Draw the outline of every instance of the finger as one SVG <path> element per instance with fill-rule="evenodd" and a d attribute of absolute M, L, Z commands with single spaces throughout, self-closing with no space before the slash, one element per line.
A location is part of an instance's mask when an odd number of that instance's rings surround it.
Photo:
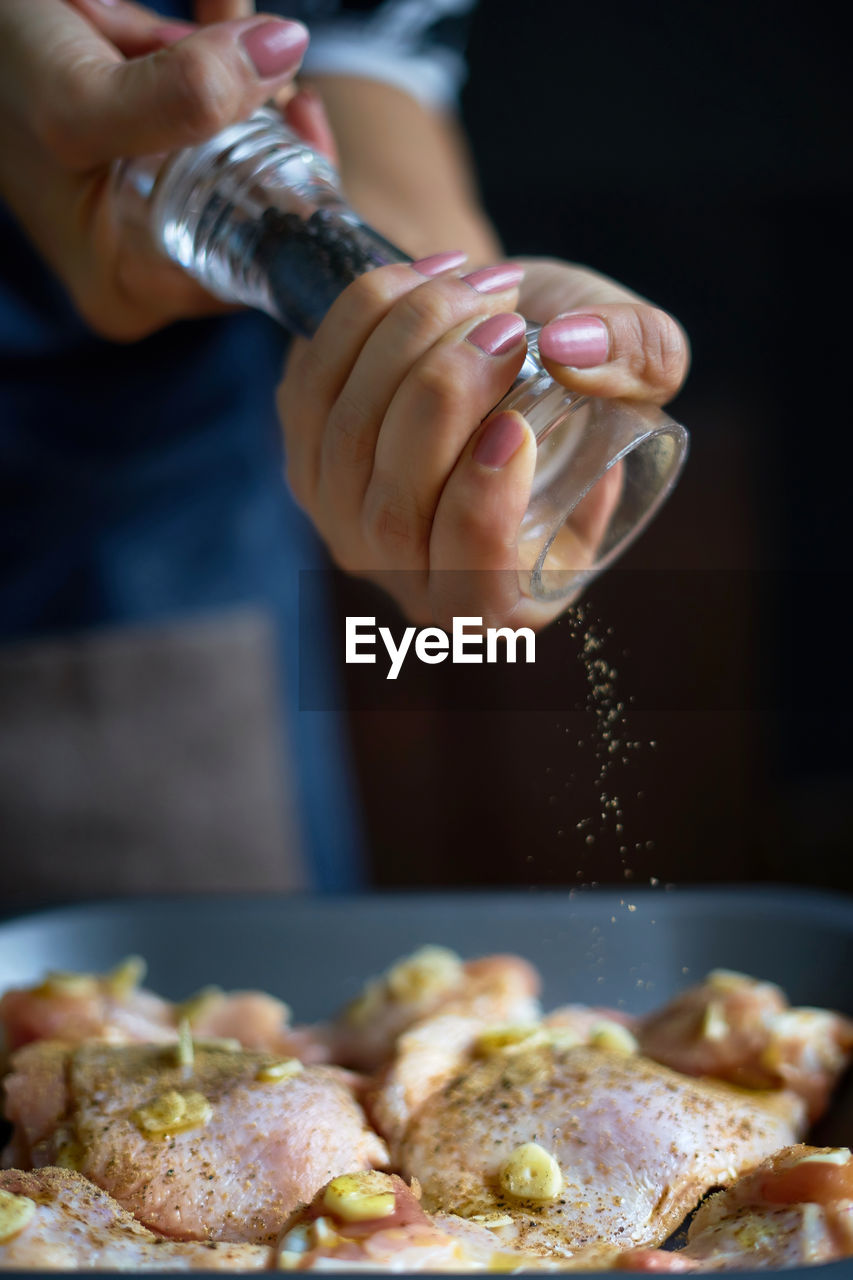
<path fill-rule="evenodd" d="M 442 337 L 407 372 L 384 415 L 375 450 L 372 472 L 362 504 L 361 521 L 367 543 L 379 562 L 410 570 L 428 568 L 431 527 L 444 485 L 479 424 L 510 387 L 523 362 L 526 351 L 524 318 L 514 313 L 498 313 L 490 316 L 476 315 Z"/>
<path fill-rule="evenodd" d="M 142 5 L 125 0 L 68 0 L 72 5 L 95 26 L 100 33 L 126 57 L 138 57 L 153 52 L 189 35 L 196 31 L 193 23 L 163 20 L 162 15 Z"/>
<path fill-rule="evenodd" d="M 301 87 L 286 103 L 279 104 L 288 125 L 313 148 L 328 159 L 333 165 L 338 163 L 338 154 L 335 139 L 321 97 L 312 87 Z"/>
<path fill-rule="evenodd" d="M 308 32 L 301 23 L 256 17 L 249 21 L 223 23 L 204 28 L 156 53 L 126 61 L 88 29 L 88 40 L 80 37 L 53 52 L 53 89 L 45 131 L 52 148 L 68 167 L 86 170 L 121 156 L 155 153 L 202 141 L 230 123 L 246 118 L 295 76 L 308 42 Z"/>
<path fill-rule="evenodd" d="M 544 325 L 539 336 L 540 355 L 549 373 L 564 385 L 585 394 L 636 399 L 662 404 L 676 394 L 685 377 L 689 358 L 687 339 L 682 329 L 668 313 L 643 302 L 622 302 L 591 307 L 558 316 Z"/>
<path fill-rule="evenodd" d="M 419 272 L 403 265 L 392 265 L 370 272 L 349 286 L 333 304 L 311 341 L 298 340 L 292 344 L 283 380 L 277 391 L 277 407 L 284 434 L 288 482 L 297 500 L 312 514 L 316 495 L 323 437 L 329 413 L 342 390 L 361 349 L 378 324 L 399 298 L 424 280 Z M 448 259 L 453 262 L 464 261 L 464 254 Z"/>
<path fill-rule="evenodd" d="M 500 411 L 488 418 L 474 436 L 445 484 L 435 515 L 430 543 L 429 592 L 433 615 L 440 625 L 449 626 L 457 616 L 482 617 L 485 626 L 519 618 L 525 607 L 519 584 L 517 536 L 528 503 L 536 459 L 536 446 L 533 434 L 523 417 L 515 412 Z"/>
<path fill-rule="evenodd" d="M 445 275 L 423 282 L 405 294 L 378 324 L 358 352 L 349 375 L 328 414 L 321 447 L 321 481 L 328 503 L 333 505 L 343 521 L 358 521 L 374 468 L 374 457 L 379 436 L 393 400 L 415 366 L 447 334 L 466 321 L 471 328 L 477 315 L 481 318 L 515 300 L 521 270 L 510 263 L 458 277 Z M 395 449 L 390 466 L 404 465 L 405 444 Z M 431 395 L 424 389 L 425 401 L 432 400 L 434 412 L 444 407 L 437 392 Z M 423 429 L 435 431 L 436 424 L 426 422 Z M 405 400 L 409 407 L 415 397 L 410 391 Z M 411 448 L 414 433 L 405 432 Z M 433 261 L 424 270 L 435 270 Z M 489 410 L 488 401 L 480 412 Z M 342 332 L 339 341 L 347 340 Z"/>

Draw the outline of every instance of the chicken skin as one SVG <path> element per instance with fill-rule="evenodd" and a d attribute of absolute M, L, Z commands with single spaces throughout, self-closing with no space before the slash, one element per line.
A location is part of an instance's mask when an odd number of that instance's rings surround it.
<path fill-rule="evenodd" d="M 633 1028 L 644 1054 L 687 1075 L 716 1077 L 751 1089 L 792 1089 L 806 1101 L 812 1122 L 823 1113 L 835 1084 L 853 1056 L 853 1021 L 839 1014 L 818 1008 L 791 1008 L 779 986 L 726 970 L 715 970 L 702 983 L 683 992 L 663 1008 L 643 1019 Z"/>
<path fill-rule="evenodd" d="M 502 1249 L 487 1226 L 444 1215 L 430 1216 L 420 1206 L 416 1192 L 399 1177 L 376 1172 L 339 1176 L 320 1191 L 311 1204 L 298 1211 L 287 1224 L 278 1245 L 277 1265 L 286 1271 L 377 1270 L 396 1272 L 458 1272 L 542 1268 L 543 1260 L 522 1252 Z"/>
<path fill-rule="evenodd" d="M 457 954 L 442 947 L 424 947 L 393 964 L 385 974 L 368 982 L 360 995 L 335 1018 L 330 1031 L 333 1060 L 362 1071 L 375 1071 L 389 1062 L 399 1037 L 413 1025 L 438 1014 L 469 1019 L 481 1026 L 504 1022 L 522 1023 L 533 1022 L 541 1015 L 538 999 L 541 978 L 530 963 L 514 955 L 496 955 L 463 962 Z"/>
<path fill-rule="evenodd" d="M 405 1176 L 416 1176 L 423 1187 L 423 1207 L 466 1216 L 504 1214 L 511 1220 L 496 1233 L 506 1242 L 531 1250 L 564 1255 L 592 1245 L 619 1247 L 662 1242 L 709 1189 L 728 1183 L 780 1147 L 795 1142 L 802 1132 L 805 1108 L 799 1099 L 787 1094 L 752 1094 L 720 1083 L 688 1079 L 635 1054 L 532 1039 L 476 1058 L 454 1079 L 429 1095 L 414 1115 L 392 1154 Z"/>
<path fill-rule="evenodd" d="M 145 1228 L 111 1198 L 76 1172 L 54 1168 L 31 1172 L 11 1170 L 0 1173 L 0 1270 L 34 1269 L 39 1271 L 78 1270 L 175 1272 L 182 1271 L 246 1271 L 269 1267 L 270 1248 L 247 1244 L 180 1242 L 162 1239 Z"/>
<path fill-rule="evenodd" d="M 342 1071 L 248 1051 L 195 1047 L 189 1061 L 182 1061 L 174 1046 L 116 1046 L 94 1043 L 71 1047 L 36 1043 L 18 1052 L 6 1083 L 7 1115 L 17 1128 L 6 1162 L 38 1167 L 59 1164 L 79 1170 L 153 1230 L 177 1240 L 272 1241 L 290 1213 L 335 1175 L 387 1163 L 384 1142 L 370 1129 Z"/>
<path fill-rule="evenodd" d="M 9 1052 L 35 1041 L 59 1039 L 73 1044 L 97 1038 L 112 1043 L 171 1043 L 177 1039 L 182 1022 L 188 1024 L 195 1037 L 232 1039 L 244 1047 L 292 1056 L 307 1062 L 328 1061 L 329 1052 L 323 1030 L 291 1025 L 291 1009 L 279 999 L 259 991 L 224 992 L 213 986 L 180 1003 L 171 1002 L 140 986 L 146 967 L 138 957 L 130 957 L 107 974 L 53 972 L 33 987 L 9 989 L 0 999 L 0 1031 Z"/>
<path fill-rule="evenodd" d="M 631 1251 L 620 1260 L 620 1265 L 631 1270 L 676 1271 L 734 1271 L 807 1266 L 853 1256 L 853 1160 L 847 1148 L 818 1148 L 800 1145 L 780 1151 L 726 1190 L 712 1196 L 699 1208 L 690 1226 L 686 1248 L 670 1254 L 654 1250 Z"/>

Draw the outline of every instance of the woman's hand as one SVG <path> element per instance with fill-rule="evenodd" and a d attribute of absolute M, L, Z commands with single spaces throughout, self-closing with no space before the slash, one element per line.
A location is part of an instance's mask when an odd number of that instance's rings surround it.
<path fill-rule="evenodd" d="M 222 306 L 175 266 L 152 258 L 115 219 L 110 167 L 117 158 L 166 151 L 202 140 L 228 124 L 241 119 L 291 84 L 307 44 L 307 30 L 299 23 L 253 14 L 253 5 L 242 0 L 197 0 L 196 16 L 207 25 L 168 22 L 145 7 L 120 0 L 4 0 L 0 7 L 0 192 L 90 325 L 104 336 L 118 340 L 133 340 L 175 319 L 222 310 Z"/>
<path fill-rule="evenodd" d="M 525 260 L 525 279 L 519 306 L 528 319 L 544 325 L 539 338 L 540 355 L 552 376 L 571 389 L 587 395 L 640 400 L 661 405 L 674 398 L 684 381 L 689 363 L 689 345 L 684 331 L 673 317 L 607 277 L 586 268 L 555 260 Z"/>
<path fill-rule="evenodd" d="M 295 343 L 279 394 L 291 486 L 340 566 L 382 584 L 413 622 L 449 625 L 454 615 L 482 617 L 485 625 L 542 626 L 563 609 L 565 602 L 544 605 L 523 596 L 519 586 L 517 536 L 530 493 L 536 450 L 531 430 L 519 414 L 489 413 L 510 386 L 524 359 L 523 321 L 514 308 L 544 325 L 539 341 L 550 372 L 564 384 L 593 395 L 628 397 L 662 403 L 678 391 L 687 366 L 687 342 L 676 321 L 603 276 L 561 262 L 529 261 L 523 278 L 509 265 L 457 277 L 459 255 L 437 255 L 414 265 L 380 268 L 357 281 L 336 301 L 312 341 Z M 592 547 L 603 532 L 620 486 L 616 467 L 585 510 L 583 532 Z"/>

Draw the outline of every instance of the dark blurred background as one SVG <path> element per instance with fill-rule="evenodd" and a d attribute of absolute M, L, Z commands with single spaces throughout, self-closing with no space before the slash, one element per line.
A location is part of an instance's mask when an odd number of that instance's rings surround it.
<path fill-rule="evenodd" d="M 849 330 L 847 320 L 850 188 L 847 50 L 827 9 L 757 4 L 530 4 L 484 0 L 475 21 L 464 109 L 484 196 L 510 253 L 551 253 L 597 267 L 674 312 L 690 332 L 694 355 L 691 376 L 671 411 L 692 431 L 692 454 L 679 488 L 645 537 L 588 593 L 585 622 L 564 621 L 540 636 L 535 669 L 483 668 L 473 686 L 450 672 L 436 697 L 435 668 L 408 671 L 378 699 L 361 666 L 347 668 L 351 720 L 377 880 L 380 885 L 755 880 L 793 881 L 853 890 L 853 765 L 849 623 Z M 616 674 L 614 699 L 626 703 L 609 772 L 600 779 L 602 745 L 580 653 L 590 624 Z M 365 587 L 339 581 L 340 614 L 375 612 L 390 626 L 400 623 Z"/>

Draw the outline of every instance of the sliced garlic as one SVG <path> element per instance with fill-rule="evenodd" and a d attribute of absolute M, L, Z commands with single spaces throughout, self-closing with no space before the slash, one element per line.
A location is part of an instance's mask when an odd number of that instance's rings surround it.
<path fill-rule="evenodd" d="M 607 1050 L 625 1055 L 637 1054 L 639 1047 L 637 1040 L 628 1028 L 617 1022 L 610 1020 L 603 1020 L 592 1027 L 589 1038 L 589 1044 L 593 1047 Z"/>
<path fill-rule="evenodd" d="M 497 1229 L 506 1226 L 512 1225 L 513 1219 L 511 1215 L 506 1213 L 497 1213 L 493 1214 L 475 1214 L 471 1216 L 469 1220 L 477 1222 L 490 1229 Z"/>
<path fill-rule="evenodd" d="M 823 1163 L 838 1166 L 845 1166 L 851 1160 L 851 1152 L 849 1148 L 843 1147 L 822 1152 L 818 1152 L 802 1157 L 795 1162 L 795 1167 L 804 1163 Z"/>
<path fill-rule="evenodd" d="M 0 1244 L 8 1241 L 21 1232 L 28 1224 L 34 1216 L 36 1209 L 36 1203 L 28 1197 L 0 1189 Z"/>
<path fill-rule="evenodd" d="M 731 1029 L 721 1003 L 712 999 L 705 1008 L 700 1026 L 700 1037 L 705 1040 L 715 1042 L 725 1039 L 729 1034 Z"/>
<path fill-rule="evenodd" d="M 496 1252 L 491 1255 L 487 1269 L 490 1272 L 497 1272 L 508 1273 L 521 1270 L 523 1259 L 518 1254 L 514 1254 L 507 1252 Z"/>
<path fill-rule="evenodd" d="M 35 990 L 36 995 L 52 997 L 65 997 L 78 998 L 96 995 L 98 988 L 98 980 L 93 974 L 61 971 L 52 971 L 47 973 L 43 981 Z"/>
<path fill-rule="evenodd" d="M 293 1270 L 298 1268 L 304 1260 L 304 1255 L 309 1252 L 312 1247 L 308 1237 L 308 1230 L 306 1225 L 302 1224 L 291 1229 L 280 1241 L 277 1256 L 278 1269 Z"/>
<path fill-rule="evenodd" d="M 505 1192 L 514 1198 L 523 1200 L 546 1201 L 556 1198 L 563 1186 L 563 1178 L 558 1162 L 550 1153 L 537 1143 L 520 1144 L 511 1154 L 502 1167 L 499 1175 L 500 1183 Z"/>
<path fill-rule="evenodd" d="M 722 968 L 712 970 L 708 973 L 705 980 L 707 984 L 721 991 L 733 991 L 746 986 L 754 985 L 755 979 L 741 972 Z"/>
<path fill-rule="evenodd" d="M 139 1129 L 148 1136 L 161 1136 L 204 1126 L 212 1118 L 213 1108 L 208 1099 L 198 1092 L 192 1091 L 181 1093 L 176 1090 L 168 1090 L 157 1098 L 133 1112 L 131 1118 Z"/>
<path fill-rule="evenodd" d="M 323 1206 L 342 1221 L 353 1222 L 384 1218 L 394 1213 L 396 1205 L 396 1199 L 389 1176 L 376 1171 L 363 1171 L 338 1176 L 327 1185 L 323 1197 Z"/>
<path fill-rule="evenodd" d="M 522 1046 L 531 1048 L 534 1043 L 546 1043 L 549 1039 L 547 1031 L 543 1028 L 532 1025 L 511 1025 L 507 1024 L 487 1028 L 479 1034 L 475 1043 L 475 1052 L 483 1057 Z"/>
<path fill-rule="evenodd" d="M 183 1016 L 178 1023 L 178 1037 L 175 1049 L 176 1064 L 186 1073 L 191 1073 L 194 1067 L 194 1047 L 190 1020 Z"/>
<path fill-rule="evenodd" d="M 327 1218 L 320 1216 L 312 1223 L 312 1232 L 315 1244 L 318 1248 L 335 1248 L 339 1242 L 340 1238 L 330 1222 Z"/>
<path fill-rule="evenodd" d="M 403 1002 L 417 1002 L 433 998 L 457 984 L 463 973 L 463 965 L 460 957 L 450 949 L 438 946 L 424 946 L 392 966 L 386 976 L 387 989 L 393 999 Z"/>
<path fill-rule="evenodd" d="M 105 985 L 112 995 L 121 998 L 140 987 L 147 973 L 147 966 L 145 960 L 136 954 L 127 957 L 105 976 Z"/>
<path fill-rule="evenodd" d="M 287 1059 L 261 1066 L 257 1070 L 254 1078 L 257 1083 L 277 1083 L 289 1080 L 303 1071 L 303 1063 L 296 1057 Z"/>

